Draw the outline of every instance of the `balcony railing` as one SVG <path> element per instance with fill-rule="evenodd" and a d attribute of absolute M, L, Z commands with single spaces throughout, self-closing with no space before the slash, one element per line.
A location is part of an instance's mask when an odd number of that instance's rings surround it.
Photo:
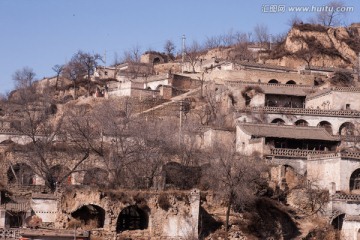
<path fill-rule="evenodd" d="M 258 112 L 271 113 L 278 114 L 278 113 L 282 114 L 303 115 L 314 115 L 327 116 L 331 116 L 356 117 L 360 117 L 360 111 L 346 110 L 325 110 L 321 109 L 299 108 L 294 108 L 274 107 L 247 107 L 244 111 L 251 112 Z"/>
<path fill-rule="evenodd" d="M 317 150 L 310 150 L 294 149 L 278 148 L 274 148 L 270 150 L 270 155 L 277 156 L 295 157 L 306 158 L 309 156 L 307 155 L 314 155 L 327 153 L 325 151 Z"/>

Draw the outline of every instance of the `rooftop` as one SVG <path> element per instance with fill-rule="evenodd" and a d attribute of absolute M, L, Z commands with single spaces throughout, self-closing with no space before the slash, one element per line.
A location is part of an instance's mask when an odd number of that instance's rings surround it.
<path fill-rule="evenodd" d="M 329 88 L 323 89 L 307 96 L 306 99 L 307 100 L 309 100 L 326 95 L 332 92 L 359 92 L 360 94 L 360 88 L 358 87 L 333 87 Z"/>
<path fill-rule="evenodd" d="M 284 84 L 275 84 L 261 83 L 241 81 L 228 81 L 225 83 L 233 87 L 235 87 L 240 86 L 238 87 L 247 86 L 258 86 L 263 90 L 265 94 L 285 95 L 296 96 L 306 96 L 316 89 L 312 86 L 308 85 L 304 85 Z"/>
<path fill-rule="evenodd" d="M 257 137 L 272 137 L 277 138 L 300 139 L 316 140 L 333 141 L 339 141 L 339 138 L 333 136 L 326 131 L 325 128 L 317 127 L 293 126 L 282 125 L 274 124 L 265 124 L 243 123 L 239 124 L 240 129 L 249 135 Z"/>

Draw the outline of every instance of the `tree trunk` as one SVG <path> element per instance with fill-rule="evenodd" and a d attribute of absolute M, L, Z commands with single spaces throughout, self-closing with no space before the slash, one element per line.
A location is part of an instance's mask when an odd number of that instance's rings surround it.
<path fill-rule="evenodd" d="M 230 212 L 232 204 L 232 195 L 229 199 L 229 202 L 227 207 L 226 214 L 225 227 L 226 239 L 228 239 L 229 222 Z"/>

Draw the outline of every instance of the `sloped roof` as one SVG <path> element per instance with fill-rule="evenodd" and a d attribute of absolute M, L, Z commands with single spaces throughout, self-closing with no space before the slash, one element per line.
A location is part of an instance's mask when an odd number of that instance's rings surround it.
<path fill-rule="evenodd" d="M 292 126 L 273 124 L 264 124 L 244 123 L 240 123 L 239 126 L 241 130 L 249 135 L 260 137 L 270 137 L 279 138 L 298 139 L 318 140 L 331 141 L 339 141 L 339 139 L 333 136 L 326 131 L 325 128 L 317 127 Z"/>

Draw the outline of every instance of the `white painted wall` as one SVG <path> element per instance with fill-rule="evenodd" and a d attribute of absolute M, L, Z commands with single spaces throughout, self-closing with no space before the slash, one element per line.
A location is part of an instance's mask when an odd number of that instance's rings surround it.
<path fill-rule="evenodd" d="M 254 152 L 256 151 L 263 155 L 264 153 L 265 139 L 263 138 L 251 139 L 251 136 L 242 131 L 240 127 L 238 125 L 236 128 L 236 151 L 241 153 L 242 154 L 249 156 Z"/>
<path fill-rule="evenodd" d="M 308 160 L 307 165 L 307 177 L 310 182 L 314 185 L 322 189 L 326 189 L 331 190 L 334 182 L 336 191 L 342 190 L 341 188 L 340 169 L 340 165 L 341 161 L 340 157 L 334 157 L 336 158 L 331 158 L 315 160 Z"/>
<path fill-rule="evenodd" d="M 33 198 L 31 201 L 31 207 L 35 213 L 35 214 L 41 218 L 43 222 L 55 222 L 57 213 L 57 200 L 55 199 L 37 199 Z"/>
<path fill-rule="evenodd" d="M 331 92 L 323 95 L 312 99 L 307 100 L 304 107 L 308 108 L 334 110 L 345 110 L 346 108 L 346 104 L 350 104 L 350 109 L 360 111 L 360 101 L 357 100 L 360 99 L 360 92 L 355 92 L 357 91 L 351 92 L 347 92 L 333 91 Z"/>

